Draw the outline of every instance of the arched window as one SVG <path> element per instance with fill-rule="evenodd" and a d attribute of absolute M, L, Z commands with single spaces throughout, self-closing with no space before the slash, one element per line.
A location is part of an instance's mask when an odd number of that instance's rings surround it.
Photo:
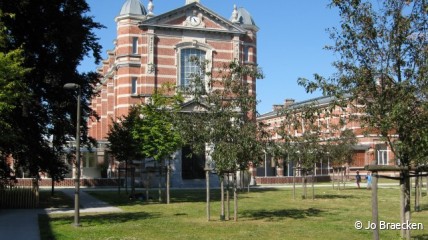
<path fill-rule="evenodd" d="M 202 50 L 194 48 L 186 48 L 181 50 L 180 55 L 180 78 L 179 83 L 181 88 L 185 89 L 191 87 L 195 85 L 200 85 L 194 80 L 199 77 L 202 81 L 200 84 L 201 87 L 205 87 L 205 81 L 204 83 L 205 74 L 204 70 L 201 66 L 205 61 L 206 52 Z"/>

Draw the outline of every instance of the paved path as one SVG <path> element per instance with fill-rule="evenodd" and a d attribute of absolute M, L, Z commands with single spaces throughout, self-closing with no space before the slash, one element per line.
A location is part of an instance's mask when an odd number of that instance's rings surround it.
<path fill-rule="evenodd" d="M 65 209 L 16 209 L 0 210 L 0 240 L 40 240 L 40 235 L 38 223 L 38 215 L 41 214 L 74 213 L 74 209 L 67 208 Z M 79 213 L 93 212 L 119 212 L 123 210 L 109 205 L 91 196 L 81 189 L 80 194 L 80 205 L 82 206 Z M 74 189 L 58 189 L 55 191 L 62 191 L 73 199 L 74 199 Z"/>

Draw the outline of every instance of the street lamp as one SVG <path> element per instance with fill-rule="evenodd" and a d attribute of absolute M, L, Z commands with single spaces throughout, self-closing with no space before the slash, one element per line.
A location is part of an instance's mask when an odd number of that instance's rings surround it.
<path fill-rule="evenodd" d="M 75 189 L 75 207 L 74 224 L 76 227 L 80 226 L 79 215 L 79 204 L 80 182 L 80 130 L 80 118 L 81 114 L 80 105 L 81 92 L 81 88 L 79 84 L 72 83 L 68 83 L 63 86 L 64 89 L 71 90 L 77 90 L 77 110 L 76 131 L 76 168 Z"/>

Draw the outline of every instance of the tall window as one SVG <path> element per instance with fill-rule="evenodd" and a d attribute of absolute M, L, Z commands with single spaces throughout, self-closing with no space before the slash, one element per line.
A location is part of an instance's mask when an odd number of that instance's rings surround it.
<path fill-rule="evenodd" d="M 131 94 L 137 94 L 137 79 L 136 77 L 132 77 L 131 82 Z"/>
<path fill-rule="evenodd" d="M 206 52 L 202 50 L 191 48 L 181 50 L 180 71 L 180 86 L 183 88 L 187 88 L 192 86 L 196 84 L 196 85 L 200 84 L 199 88 L 200 87 L 205 88 L 204 75 L 203 69 L 202 69 L 200 64 L 204 64 Z M 200 78 L 202 81 L 197 83 L 195 80 L 196 78 Z"/>
<path fill-rule="evenodd" d="M 243 53 L 244 51 L 244 55 L 243 58 L 244 62 L 248 62 L 250 61 L 249 56 L 249 48 L 250 50 L 249 46 L 244 46 Z"/>
<path fill-rule="evenodd" d="M 132 42 L 132 53 L 134 54 L 138 54 L 138 37 L 133 37 Z"/>

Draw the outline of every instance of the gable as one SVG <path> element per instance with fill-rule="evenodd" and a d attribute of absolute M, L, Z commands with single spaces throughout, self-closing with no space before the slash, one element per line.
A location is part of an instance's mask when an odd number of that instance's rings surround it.
<path fill-rule="evenodd" d="M 146 27 L 170 28 L 174 28 L 203 31 L 211 31 L 231 33 L 238 33 L 242 34 L 246 32 L 239 26 L 234 24 L 216 13 L 212 11 L 200 4 L 195 2 L 196 3 L 189 4 L 182 7 L 160 15 L 146 20 L 141 22 L 141 26 Z"/>
<path fill-rule="evenodd" d="M 196 112 L 206 112 L 206 111 L 208 107 L 204 104 L 193 100 L 190 101 L 185 103 L 181 105 L 181 110 L 179 111 L 185 113 Z"/>

